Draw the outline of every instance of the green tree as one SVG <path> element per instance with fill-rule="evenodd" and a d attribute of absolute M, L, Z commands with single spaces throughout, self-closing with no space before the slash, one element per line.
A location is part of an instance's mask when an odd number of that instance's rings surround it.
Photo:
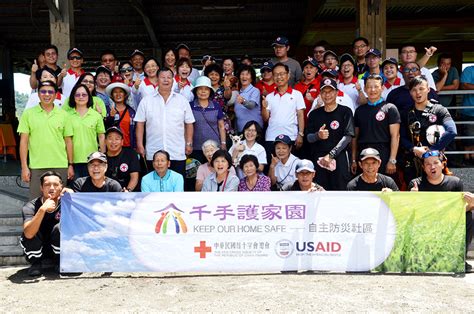
<path fill-rule="evenodd" d="M 15 101 L 16 113 L 17 117 L 20 117 L 23 112 L 28 100 L 29 96 L 29 95 L 24 93 L 20 93 L 17 91 L 15 91 Z"/>

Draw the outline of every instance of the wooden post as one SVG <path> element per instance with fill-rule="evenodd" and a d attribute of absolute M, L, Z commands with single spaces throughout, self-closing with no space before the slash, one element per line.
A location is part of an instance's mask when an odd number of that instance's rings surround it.
<path fill-rule="evenodd" d="M 59 51 L 58 64 L 61 68 L 67 61 L 67 51 L 75 45 L 74 27 L 74 23 L 73 0 L 65 0 L 59 1 L 59 7 L 56 6 L 56 2 L 51 0 L 45 0 L 50 10 L 50 23 L 51 43 L 57 46 Z"/>
<path fill-rule="evenodd" d="M 364 37 L 368 39 L 371 47 L 381 50 L 383 56 L 381 57 L 385 58 L 386 40 L 386 0 L 356 0 L 357 16 L 357 21 L 358 27 L 356 35 Z"/>

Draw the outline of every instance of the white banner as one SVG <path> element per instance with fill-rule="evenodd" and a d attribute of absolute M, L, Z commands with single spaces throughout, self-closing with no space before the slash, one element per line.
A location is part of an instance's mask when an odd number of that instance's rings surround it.
<path fill-rule="evenodd" d="M 196 271 L 217 272 L 304 270 L 354 271 L 368 271 L 383 263 L 392 250 L 396 235 L 396 222 L 388 206 L 378 195 L 372 193 L 324 192 L 222 192 L 205 193 L 77 193 L 64 196 L 61 223 L 61 270 L 67 272 L 82 271 L 161 271 L 165 272 Z"/>

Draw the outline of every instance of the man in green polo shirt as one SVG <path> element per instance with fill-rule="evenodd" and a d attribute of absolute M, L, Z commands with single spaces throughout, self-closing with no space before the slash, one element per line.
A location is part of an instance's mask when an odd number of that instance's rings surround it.
<path fill-rule="evenodd" d="M 54 170 L 60 174 L 64 182 L 68 179 L 72 179 L 74 175 L 73 166 L 72 126 L 68 121 L 68 115 L 62 110 L 54 106 L 54 101 L 57 90 L 56 84 L 51 81 L 39 82 L 38 94 L 40 99 L 40 104 L 24 111 L 20 119 L 20 122 L 17 130 L 20 135 L 20 145 L 21 175 L 24 182 L 30 183 L 30 199 L 41 196 L 40 185 L 40 177 L 45 171 Z"/>

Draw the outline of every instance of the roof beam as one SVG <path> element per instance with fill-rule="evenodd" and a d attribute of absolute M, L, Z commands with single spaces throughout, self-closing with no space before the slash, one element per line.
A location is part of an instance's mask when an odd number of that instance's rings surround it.
<path fill-rule="evenodd" d="M 49 10 L 51 13 L 56 19 L 56 20 L 63 21 L 63 17 L 59 9 L 54 1 L 55 0 L 45 0 L 46 5 L 48 6 Z"/>
<path fill-rule="evenodd" d="M 298 46 L 301 45 L 308 44 L 307 40 L 311 40 L 305 36 L 308 32 L 310 29 L 314 19 L 319 13 L 322 8 L 323 8 L 327 1 L 328 0 L 315 1 L 310 0 L 306 1 L 306 12 L 303 26 L 301 30 Z M 314 44 L 315 42 L 311 43 Z"/>
<path fill-rule="evenodd" d="M 157 37 L 153 28 L 153 26 L 144 6 L 142 0 L 129 0 L 130 3 L 140 15 L 141 15 L 147 31 L 151 41 L 154 49 L 159 49 L 160 47 Z"/>

